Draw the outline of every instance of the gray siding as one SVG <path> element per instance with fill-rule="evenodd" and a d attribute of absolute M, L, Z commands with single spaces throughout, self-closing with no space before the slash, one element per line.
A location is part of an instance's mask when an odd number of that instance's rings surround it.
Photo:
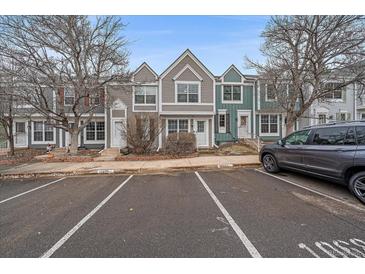
<path fill-rule="evenodd" d="M 139 73 L 134 74 L 134 81 L 137 82 L 152 82 L 156 81 L 155 75 L 146 67 L 142 67 L 138 72 Z"/>

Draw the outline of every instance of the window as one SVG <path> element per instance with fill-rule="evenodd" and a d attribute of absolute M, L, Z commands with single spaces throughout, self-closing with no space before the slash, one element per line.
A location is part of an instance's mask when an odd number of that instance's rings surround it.
<path fill-rule="evenodd" d="M 91 105 L 96 106 L 100 104 L 100 95 L 94 94 L 92 95 L 90 95 L 90 101 Z"/>
<path fill-rule="evenodd" d="M 189 123 L 187 119 L 183 119 L 179 120 L 173 119 L 175 120 L 168 120 L 168 134 L 178 132 L 188 132 L 188 125 Z"/>
<path fill-rule="evenodd" d="M 365 127 L 356 127 L 356 131 L 357 143 L 359 145 L 365 145 Z"/>
<path fill-rule="evenodd" d="M 288 136 L 285 140 L 285 144 L 292 145 L 302 145 L 306 143 L 310 133 L 310 130 L 306 130 L 302 131 L 296 132 Z"/>
<path fill-rule="evenodd" d="M 227 131 L 227 115 L 226 110 L 218 110 L 218 124 L 216 125 L 218 134 L 219 133 L 226 133 Z"/>
<path fill-rule="evenodd" d="M 54 128 L 53 126 L 46 123 L 47 122 L 40 121 L 37 121 L 33 122 L 33 141 L 36 142 L 54 142 Z"/>
<path fill-rule="evenodd" d="M 197 132 L 200 133 L 204 133 L 205 131 L 205 121 L 197 121 Z"/>
<path fill-rule="evenodd" d="M 75 101 L 75 94 L 73 90 L 65 89 L 64 92 L 64 105 L 67 106 L 73 106 Z"/>
<path fill-rule="evenodd" d="M 328 83 L 326 84 L 325 85 L 325 89 L 332 90 L 334 90 L 325 94 L 324 97 L 326 99 L 335 100 L 333 99 L 341 100 L 342 98 L 342 94 L 343 88 L 342 88 L 335 90 L 333 89 L 336 89 L 336 85 L 339 85 L 336 83 Z"/>
<path fill-rule="evenodd" d="M 225 129 L 225 118 L 226 118 L 225 114 L 220 114 L 219 117 L 219 127 L 224 127 Z"/>
<path fill-rule="evenodd" d="M 327 114 L 319 114 L 318 116 L 318 120 L 319 124 L 325 124 L 326 122 L 326 118 L 327 120 L 326 115 Z"/>
<path fill-rule="evenodd" d="M 361 113 L 361 120 L 365 120 L 365 113 Z"/>
<path fill-rule="evenodd" d="M 275 101 L 277 98 L 275 93 L 275 89 L 273 85 L 271 84 L 267 84 L 266 87 L 266 92 L 265 97 L 266 101 Z"/>
<path fill-rule="evenodd" d="M 180 103 L 198 103 L 199 101 L 199 91 L 200 87 L 199 84 L 195 84 L 189 83 L 188 84 L 182 83 L 177 83 L 177 102 Z"/>
<path fill-rule="evenodd" d="M 346 113 L 339 113 L 339 120 L 341 121 L 345 121 L 346 119 Z"/>
<path fill-rule="evenodd" d="M 331 127 L 329 128 L 325 128 L 317 129 L 314 135 L 313 140 L 313 144 L 316 145 L 344 145 L 348 128 L 349 127 L 341 127 L 333 128 L 335 127 Z"/>
<path fill-rule="evenodd" d="M 136 86 L 135 88 L 135 92 L 134 96 L 135 104 L 156 104 L 156 101 L 157 87 L 153 86 Z"/>
<path fill-rule="evenodd" d="M 241 101 L 241 86 L 235 85 L 224 85 L 223 88 L 223 101 Z"/>
<path fill-rule="evenodd" d="M 25 133 L 25 122 L 16 122 L 16 133 Z"/>
<path fill-rule="evenodd" d="M 278 134 L 278 115 L 270 115 L 266 114 L 268 115 L 261 115 L 260 121 L 261 129 L 261 133 L 266 134 Z"/>
<path fill-rule="evenodd" d="M 86 127 L 86 141 L 101 141 L 105 139 L 105 126 L 104 122 L 90 122 Z"/>

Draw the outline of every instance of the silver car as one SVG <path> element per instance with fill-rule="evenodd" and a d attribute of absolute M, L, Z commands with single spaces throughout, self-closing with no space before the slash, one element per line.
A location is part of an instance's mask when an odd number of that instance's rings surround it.
<path fill-rule="evenodd" d="M 260 152 L 260 160 L 265 170 L 270 173 L 275 173 L 282 169 L 286 169 L 312 175 L 347 185 L 349 189 L 361 202 L 365 204 L 365 121 L 353 121 L 344 123 L 335 123 L 310 127 L 304 129 L 293 133 L 273 144 L 265 145 Z"/>

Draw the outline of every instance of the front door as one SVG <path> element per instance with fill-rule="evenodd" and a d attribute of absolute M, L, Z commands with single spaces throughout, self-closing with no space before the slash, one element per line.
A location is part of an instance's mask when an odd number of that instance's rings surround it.
<path fill-rule="evenodd" d="M 15 138 L 14 138 L 16 148 L 17 147 L 23 147 L 27 146 L 27 140 L 26 127 L 26 123 L 24 122 L 15 122 Z"/>
<path fill-rule="evenodd" d="M 113 120 L 112 125 L 112 135 L 111 146 L 114 147 L 119 147 L 121 148 L 126 147 L 126 138 L 125 134 L 124 121 L 122 120 Z"/>
<path fill-rule="evenodd" d="M 238 126 L 237 124 L 238 130 L 238 138 L 250 138 L 250 114 L 247 112 L 242 112 L 238 111 Z"/>
<path fill-rule="evenodd" d="M 204 147 L 209 145 L 208 142 L 208 121 L 206 120 L 195 120 L 195 133 L 196 137 L 197 147 Z"/>

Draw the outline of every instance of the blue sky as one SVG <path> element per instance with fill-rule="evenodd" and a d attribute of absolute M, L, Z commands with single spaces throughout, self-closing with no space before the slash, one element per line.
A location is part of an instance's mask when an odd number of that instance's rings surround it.
<path fill-rule="evenodd" d="M 269 17 L 263 16 L 122 16 L 124 23 L 128 24 L 125 30 L 124 34 L 129 41 L 129 48 L 131 52 L 130 61 L 130 68 L 134 69 L 145 61 L 159 74 L 164 70 L 188 47 L 210 70 L 213 74 L 220 75 L 227 69 L 229 65 L 234 64 L 244 73 L 253 73 L 253 71 L 245 69 L 244 58 L 245 55 L 256 60 L 263 60 L 259 50 L 262 41 L 260 35 Z"/>

